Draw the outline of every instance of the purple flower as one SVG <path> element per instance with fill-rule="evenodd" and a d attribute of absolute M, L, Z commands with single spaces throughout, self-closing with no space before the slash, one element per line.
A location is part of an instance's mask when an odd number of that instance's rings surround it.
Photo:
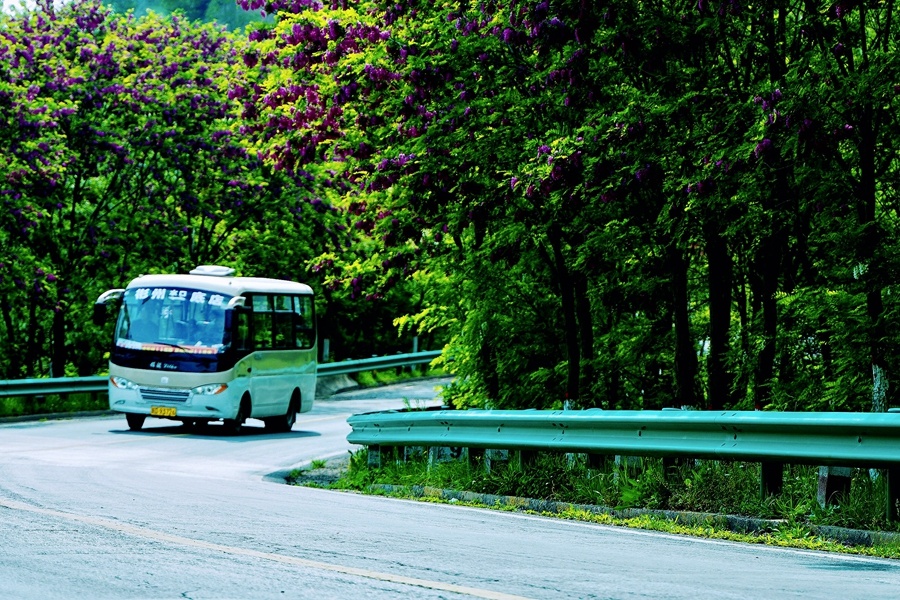
<path fill-rule="evenodd" d="M 757 144 L 753 152 L 754 156 L 757 158 L 759 158 L 766 153 L 771 149 L 773 145 L 771 139 L 765 138 Z"/>
<path fill-rule="evenodd" d="M 510 183 L 511 189 L 514 189 L 518 179 L 517 177 L 513 176 L 512 178 L 511 176 Z"/>
<path fill-rule="evenodd" d="M 645 167 L 638 170 L 635 174 L 636 179 L 640 182 L 644 182 L 648 178 L 650 174 L 650 165 L 645 165 Z"/>

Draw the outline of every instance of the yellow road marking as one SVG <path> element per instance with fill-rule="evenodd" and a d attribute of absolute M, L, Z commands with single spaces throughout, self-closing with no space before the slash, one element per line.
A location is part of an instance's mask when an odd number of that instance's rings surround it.
<path fill-rule="evenodd" d="M 321 570 L 393 583 L 493 600 L 529 600 L 524 597 L 495 591 L 386 573 L 365 569 L 334 564 L 225 545 L 184 537 L 126 524 L 102 518 L 63 512 L 34 506 L 20 502 L 0 498 L 0 506 L 13 510 L 19 510 L 99 527 L 142 538 L 184 546 L 265 560 L 302 567 Z"/>

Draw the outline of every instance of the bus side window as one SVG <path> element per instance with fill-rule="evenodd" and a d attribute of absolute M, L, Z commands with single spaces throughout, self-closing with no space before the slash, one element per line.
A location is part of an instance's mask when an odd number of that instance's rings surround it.
<path fill-rule="evenodd" d="M 271 349 L 273 345 L 273 320 L 272 297 L 267 295 L 252 295 L 253 321 L 253 331 L 254 349 L 258 350 Z"/>
<path fill-rule="evenodd" d="M 313 323 L 313 308 L 311 296 L 294 296 L 294 314 L 295 346 L 298 348 L 311 348 L 315 343 L 315 331 Z"/>
<path fill-rule="evenodd" d="M 292 297 L 285 295 L 276 295 L 274 298 L 274 347 L 280 349 L 292 348 L 294 343 L 292 337 L 292 319 L 293 315 L 292 306 Z"/>

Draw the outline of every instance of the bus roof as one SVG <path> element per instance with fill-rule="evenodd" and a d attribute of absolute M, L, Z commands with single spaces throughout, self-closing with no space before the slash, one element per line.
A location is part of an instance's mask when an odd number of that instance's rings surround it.
<path fill-rule="evenodd" d="M 312 295 L 313 291 L 311 287 L 305 284 L 286 280 L 255 277 L 228 277 L 201 275 L 179 274 L 156 274 L 141 276 L 133 280 L 127 285 L 128 289 L 141 287 L 164 288 L 172 287 L 202 290 L 233 296 L 256 292 L 263 293 L 298 294 Z"/>

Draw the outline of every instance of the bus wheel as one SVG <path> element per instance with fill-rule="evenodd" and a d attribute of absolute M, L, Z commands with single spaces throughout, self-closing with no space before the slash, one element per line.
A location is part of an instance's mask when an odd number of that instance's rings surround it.
<path fill-rule="evenodd" d="M 249 398 L 245 395 L 239 407 L 238 412 L 234 419 L 224 419 L 223 424 L 228 434 L 233 435 L 238 435 L 240 432 L 243 424 L 250 412 Z"/>
<path fill-rule="evenodd" d="M 274 432 L 289 432 L 296 421 L 297 412 L 300 404 L 299 397 L 299 392 L 295 391 L 293 394 L 286 414 L 278 417 L 272 417 L 264 419 L 265 427 Z"/>
<path fill-rule="evenodd" d="M 145 415 L 139 414 L 129 413 L 125 414 L 126 419 L 129 429 L 133 431 L 137 431 L 141 430 L 146 417 Z"/>

